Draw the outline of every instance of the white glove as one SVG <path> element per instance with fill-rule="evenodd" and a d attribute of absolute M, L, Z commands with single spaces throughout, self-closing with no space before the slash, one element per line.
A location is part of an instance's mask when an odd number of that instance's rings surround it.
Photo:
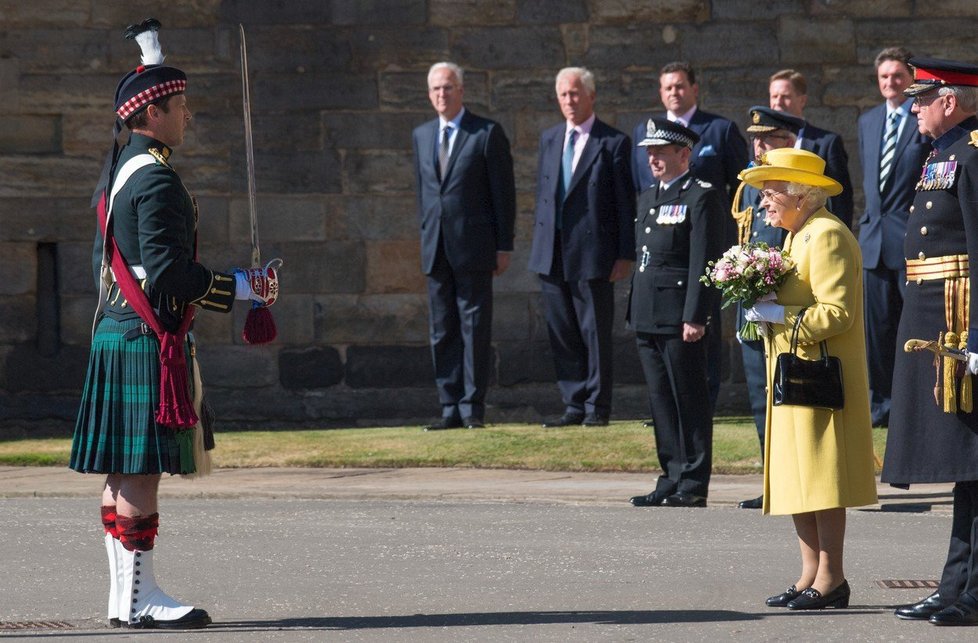
<path fill-rule="evenodd" d="M 771 322 L 784 324 L 785 313 L 784 306 L 771 302 L 761 301 L 757 301 L 754 306 L 746 310 L 744 314 L 746 320 L 754 322 Z"/>
<path fill-rule="evenodd" d="M 968 352 L 967 355 L 967 365 L 968 371 L 972 374 L 978 374 L 978 353 Z"/>
<path fill-rule="evenodd" d="M 278 270 L 282 264 L 282 259 L 273 259 L 263 267 L 244 270 L 235 268 L 233 272 L 236 282 L 235 300 L 251 300 L 258 306 L 271 306 L 277 300 L 279 293 L 279 287 Z"/>

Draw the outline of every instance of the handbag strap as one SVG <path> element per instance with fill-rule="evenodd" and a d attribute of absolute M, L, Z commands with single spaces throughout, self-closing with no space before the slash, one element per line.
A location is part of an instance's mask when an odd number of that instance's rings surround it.
<path fill-rule="evenodd" d="M 791 333 L 790 346 L 790 352 L 793 354 L 797 354 L 798 336 L 802 320 L 808 308 L 807 306 L 799 311 Z M 828 356 L 827 348 L 824 340 L 819 342 L 821 358 L 825 360 Z"/>

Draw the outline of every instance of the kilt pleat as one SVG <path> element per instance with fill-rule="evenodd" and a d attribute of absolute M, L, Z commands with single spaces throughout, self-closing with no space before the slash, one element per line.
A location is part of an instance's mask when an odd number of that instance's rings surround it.
<path fill-rule="evenodd" d="M 130 340 L 123 336 L 126 332 L 141 325 L 139 320 L 118 321 L 105 317 L 99 322 L 92 344 L 88 369 L 73 439 L 70 468 L 79 472 L 129 474 L 186 473 L 193 470 L 193 463 L 181 463 L 180 436 L 172 429 L 158 425 L 155 421 L 159 400 L 160 367 L 159 362 L 159 342 L 154 335 L 141 335 Z"/>

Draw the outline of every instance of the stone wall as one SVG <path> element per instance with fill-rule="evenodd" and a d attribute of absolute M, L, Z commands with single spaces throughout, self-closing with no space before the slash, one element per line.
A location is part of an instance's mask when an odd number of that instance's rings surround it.
<path fill-rule="evenodd" d="M 120 38 L 123 26 L 152 14 L 165 24 L 161 37 L 168 62 L 189 72 L 193 128 L 172 161 L 201 202 L 201 260 L 219 269 L 248 263 L 249 238 L 236 25 L 243 22 L 248 33 L 263 256 L 285 258 L 284 295 L 274 309 L 281 339 L 269 347 L 250 347 L 239 340 L 244 315 L 201 314 L 197 326 L 206 381 L 218 413 L 231 425 L 265 426 L 393 424 L 427 418 L 438 410 L 427 346 L 427 309 L 419 263 L 410 143 L 411 128 L 434 116 L 426 97 L 425 72 L 435 60 L 452 59 L 465 67 L 467 106 L 502 122 L 514 146 L 519 208 L 514 267 L 496 282 L 495 363 L 489 420 L 531 420 L 560 408 L 534 277 L 524 269 L 530 241 L 538 134 L 560 118 L 553 96 L 553 75 L 562 65 L 581 64 L 595 71 L 598 82 L 597 113 L 626 132 L 658 104 L 656 72 L 668 60 L 688 59 L 700 73 L 701 105 L 744 124 L 746 107 L 766 101 L 766 77 L 777 69 L 792 65 L 807 74 L 811 121 L 845 135 L 855 185 L 860 185 L 855 136 L 857 114 L 879 101 L 871 60 L 882 47 L 901 43 L 918 53 L 973 60 L 977 7 L 973 0 L 946 0 L 933 7 L 917 0 L 280 0 L 180 0 L 145 2 L 135 14 L 127 1 L 0 0 L 0 351 L 0 425 L 36 420 L 67 426 L 74 415 L 83 377 L 95 298 L 89 260 L 95 218 L 88 205 L 112 126 L 111 99 L 118 78 L 138 63 L 136 47 Z M 616 334 L 616 417 L 642 417 L 647 403 L 631 337 L 620 322 Z M 721 411 L 746 411 L 736 345 L 729 344 Z"/>

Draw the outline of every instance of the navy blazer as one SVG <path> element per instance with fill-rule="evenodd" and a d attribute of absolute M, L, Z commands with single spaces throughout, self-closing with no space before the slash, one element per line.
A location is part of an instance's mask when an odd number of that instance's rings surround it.
<path fill-rule="evenodd" d="M 904 269 L 904 240 L 910 207 L 915 197 L 915 186 L 921 174 L 923 164 L 932 147 L 929 139 L 917 130 L 917 115 L 910 113 L 896 144 L 893 167 L 881 195 L 878 183 L 880 155 L 886 114 L 886 104 L 881 104 L 861 115 L 858 122 L 860 160 L 863 168 L 866 209 L 859 222 L 859 240 L 865 269 L 875 269 L 881 265 L 891 270 Z"/>
<path fill-rule="evenodd" d="M 634 239 L 635 197 L 630 166 L 631 142 L 628 136 L 596 118 L 576 167 L 562 205 L 557 204 L 556 200 L 566 126 L 565 122 L 543 131 L 540 142 L 534 233 L 528 270 L 541 274 L 552 274 L 555 237 L 560 236 L 564 281 L 575 281 L 609 278 L 615 261 L 622 259 L 635 261 Z M 558 230 L 556 224 L 558 206 L 561 210 L 562 227 Z"/>
<path fill-rule="evenodd" d="M 491 271 L 496 268 L 496 251 L 512 251 L 516 205 L 513 163 L 508 139 L 499 123 L 477 116 L 467 109 L 462 117 L 445 173 L 445 180 L 441 181 L 437 169 L 438 119 L 424 123 L 413 131 L 418 214 L 421 231 L 421 249 L 422 269 L 425 274 L 431 274 L 440 238 L 449 264 L 454 270 Z"/>
<path fill-rule="evenodd" d="M 844 189 L 840 194 L 829 199 L 826 208 L 849 228 L 852 227 L 854 204 L 853 188 L 848 167 L 848 157 L 842 138 L 837 134 L 817 127 L 808 122 L 798 135 L 802 139 L 801 148 L 815 153 L 826 161 L 825 174 L 839 182 Z"/>
<path fill-rule="evenodd" d="M 699 135 L 700 139 L 691 152 L 689 171 L 695 177 L 711 184 L 719 189 L 724 207 L 728 209 L 739 184 L 738 173 L 747 167 L 749 147 L 735 123 L 721 116 L 697 108 L 688 126 Z M 635 192 L 640 193 L 655 183 L 648 162 L 646 149 L 637 147 L 633 151 L 633 171 Z M 646 136 L 647 121 L 643 121 L 634 128 L 635 142 L 642 141 Z M 658 117 L 665 118 L 666 114 L 657 114 Z"/>

